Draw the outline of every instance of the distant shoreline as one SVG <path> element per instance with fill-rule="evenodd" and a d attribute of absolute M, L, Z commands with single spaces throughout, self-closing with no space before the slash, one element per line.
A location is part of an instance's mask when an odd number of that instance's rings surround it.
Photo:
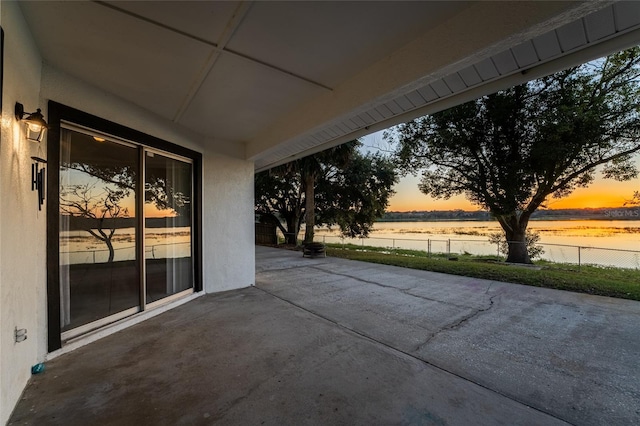
<path fill-rule="evenodd" d="M 556 221 L 595 220 L 603 221 L 624 220 L 640 220 L 640 207 L 635 206 L 633 207 L 597 208 L 575 209 L 556 209 L 538 210 L 532 214 L 531 221 L 537 221 L 541 220 Z M 444 210 L 442 211 L 421 211 L 399 212 L 386 212 L 383 217 L 375 222 L 432 222 L 455 221 L 496 221 L 489 212 L 483 211 Z"/>
<path fill-rule="evenodd" d="M 640 216 L 638 217 L 585 217 L 551 217 L 531 218 L 530 221 L 640 221 Z M 375 222 L 389 223 L 398 222 L 497 222 L 497 220 L 493 218 L 481 219 L 470 219 L 460 218 L 448 219 L 442 218 L 444 219 L 390 219 L 392 220 L 382 219 L 376 220 Z"/>

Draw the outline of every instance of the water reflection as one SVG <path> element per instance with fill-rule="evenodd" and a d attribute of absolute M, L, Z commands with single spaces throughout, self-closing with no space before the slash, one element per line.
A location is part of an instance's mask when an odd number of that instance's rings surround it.
<path fill-rule="evenodd" d="M 640 268 L 640 220 L 601 220 L 551 221 L 537 220 L 530 223 L 529 229 L 539 232 L 545 252 L 541 258 L 553 261 L 575 263 L 581 262 L 630 268 Z M 392 247 L 437 252 L 467 253 L 483 255 L 497 255 L 497 246 L 488 242 L 488 237 L 493 233 L 503 232 L 497 222 L 481 221 L 443 221 L 441 222 L 379 222 L 375 224 L 374 230 L 367 239 L 344 240 L 345 242 L 380 247 Z M 328 242 L 341 242 L 338 230 L 329 230 L 325 228 L 316 230 L 316 238 Z"/>

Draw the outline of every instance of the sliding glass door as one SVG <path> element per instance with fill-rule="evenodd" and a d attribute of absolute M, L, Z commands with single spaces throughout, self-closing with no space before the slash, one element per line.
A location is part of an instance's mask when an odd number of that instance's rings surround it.
<path fill-rule="evenodd" d="M 152 150 L 142 145 L 69 125 L 62 128 L 60 134 L 59 202 L 59 254 L 60 320 L 63 339 L 71 338 L 193 291 L 194 286 L 193 237 L 193 165 L 191 160 L 157 150 Z"/>
<path fill-rule="evenodd" d="M 153 151 L 146 151 L 145 162 L 145 262 L 146 302 L 151 303 L 193 288 L 192 235 L 192 165 L 188 160 L 161 154 Z"/>
<path fill-rule="evenodd" d="M 138 311 L 140 306 L 139 272 L 136 257 L 138 214 L 136 210 L 136 183 L 139 172 L 138 148 L 132 145 L 107 140 L 69 129 L 63 129 L 61 133 L 60 168 L 59 220 L 61 327 L 64 332 L 119 314 L 127 315 Z"/>

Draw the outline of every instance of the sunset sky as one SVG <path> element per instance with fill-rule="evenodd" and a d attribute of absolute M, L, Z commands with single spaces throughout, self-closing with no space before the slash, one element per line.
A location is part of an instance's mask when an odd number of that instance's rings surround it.
<path fill-rule="evenodd" d="M 552 199 L 548 201 L 547 208 L 554 209 L 577 208 L 621 207 L 625 201 L 631 198 L 634 191 L 640 191 L 640 177 L 626 182 L 620 182 L 610 179 L 603 179 L 599 175 L 596 181 L 587 188 L 582 188 L 575 191 L 569 196 L 561 199 Z M 447 200 L 436 200 L 421 193 L 418 188 L 420 177 L 406 176 L 395 187 L 396 194 L 391 199 L 387 211 L 415 211 L 448 210 L 459 209 L 473 211 L 480 209 L 475 205 L 471 204 L 464 196 L 457 196 Z M 378 132 L 362 139 L 365 146 L 373 150 L 380 148 L 387 148 L 382 138 L 382 132 Z M 635 159 L 640 169 L 640 154 Z"/>
<path fill-rule="evenodd" d="M 589 188 L 579 189 L 566 198 L 552 199 L 546 204 L 549 209 L 580 208 L 621 207 L 626 200 L 630 199 L 634 191 L 640 190 L 640 179 L 624 182 L 619 182 L 612 180 L 597 179 Z M 478 207 L 472 204 L 463 196 L 457 196 L 447 200 L 435 200 L 421 193 L 417 188 L 420 178 L 410 176 L 405 178 L 395 187 L 396 193 L 391 200 L 387 211 L 394 211 L 451 210 L 456 209 L 478 211 Z"/>

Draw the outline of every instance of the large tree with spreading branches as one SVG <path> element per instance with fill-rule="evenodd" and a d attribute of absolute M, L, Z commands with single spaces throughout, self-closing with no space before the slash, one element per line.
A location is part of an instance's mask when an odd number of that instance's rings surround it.
<path fill-rule="evenodd" d="M 575 188 L 588 186 L 594 179 L 597 167 L 601 167 L 605 178 L 624 180 L 635 178 L 639 173 L 631 158 L 640 148 L 640 48 L 637 47 L 507 89 L 432 115 L 419 118 L 390 130 L 385 137 L 397 143 L 396 157 L 403 172 L 422 172 L 420 191 L 436 198 L 446 198 L 463 193 L 472 202 L 492 213 L 502 227 L 509 245 L 507 262 L 531 263 L 526 247 L 526 230 L 532 213 L 550 199 L 568 196 Z"/>
<path fill-rule="evenodd" d="M 382 216 L 393 192 L 392 187 L 397 181 L 396 171 L 392 162 L 380 155 L 363 154 L 358 151 L 359 141 L 353 141 L 346 144 L 256 174 L 255 187 L 256 213 L 261 216 L 261 220 L 274 223 L 285 236 L 285 243 L 296 244 L 301 225 L 305 222 L 305 234 L 304 243 L 312 242 L 314 237 L 314 226 L 319 225 L 338 226 L 343 235 L 351 237 L 361 236 L 366 237 L 376 219 Z"/>

